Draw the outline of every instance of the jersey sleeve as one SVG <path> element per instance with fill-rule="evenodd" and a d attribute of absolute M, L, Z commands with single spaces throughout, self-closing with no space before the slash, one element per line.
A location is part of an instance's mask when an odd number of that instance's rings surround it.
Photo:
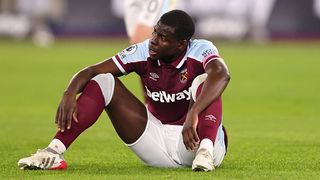
<path fill-rule="evenodd" d="M 136 72 L 137 74 L 141 74 L 142 71 L 143 73 L 143 63 L 147 61 L 148 53 L 148 39 L 144 42 L 132 45 L 113 56 L 112 59 L 116 65 L 123 74 L 127 74 L 132 72 Z"/>
<path fill-rule="evenodd" d="M 208 63 L 213 60 L 220 59 L 220 58 L 222 59 L 219 54 L 218 49 L 214 46 L 212 42 L 205 40 L 198 40 L 198 42 L 196 42 L 190 55 L 191 56 L 201 62 L 204 68 L 205 68 Z"/>

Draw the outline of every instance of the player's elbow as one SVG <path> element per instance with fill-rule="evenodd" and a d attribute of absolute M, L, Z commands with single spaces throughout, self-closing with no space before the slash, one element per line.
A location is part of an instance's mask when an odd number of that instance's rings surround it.
<path fill-rule="evenodd" d="M 231 78 L 230 74 L 228 70 L 225 66 L 218 66 L 220 67 L 216 68 L 213 74 L 215 74 L 213 75 L 221 78 L 219 79 L 222 79 L 224 81 L 229 82 Z"/>
<path fill-rule="evenodd" d="M 222 65 L 221 63 L 218 67 L 217 69 L 216 67 L 216 73 L 219 74 L 219 75 L 221 78 L 222 79 L 226 82 L 228 83 L 230 81 L 231 77 L 228 69 L 224 63 Z"/>
<path fill-rule="evenodd" d="M 80 74 L 80 75 L 85 77 L 92 78 L 96 75 L 97 75 L 95 72 L 93 67 L 92 66 L 88 66 L 90 67 L 87 67 L 81 70 L 78 74 Z"/>
<path fill-rule="evenodd" d="M 228 82 L 232 79 L 231 78 L 229 71 L 226 71 L 225 75 L 224 76 L 225 81 Z"/>
<path fill-rule="evenodd" d="M 230 81 L 231 77 L 228 69 L 224 62 L 221 60 L 216 60 L 208 63 L 205 69 L 206 73 L 211 77 L 221 82 L 225 82 L 226 84 Z"/>

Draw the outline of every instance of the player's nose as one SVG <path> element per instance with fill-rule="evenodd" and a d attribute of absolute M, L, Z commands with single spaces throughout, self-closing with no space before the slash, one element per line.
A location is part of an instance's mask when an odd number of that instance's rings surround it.
<path fill-rule="evenodd" d="M 156 46 L 158 43 L 158 38 L 157 34 L 153 33 L 150 39 L 150 44 L 154 46 Z"/>

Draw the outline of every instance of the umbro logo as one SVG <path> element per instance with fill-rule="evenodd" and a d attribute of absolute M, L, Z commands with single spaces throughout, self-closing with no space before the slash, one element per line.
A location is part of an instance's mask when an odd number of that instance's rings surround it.
<path fill-rule="evenodd" d="M 150 75 L 149 78 L 155 81 L 157 81 L 159 77 L 160 76 L 155 73 L 152 73 L 152 72 L 148 74 Z"/>
<path fill-rule="evenodd" d="M 211 121 L 216 122 L 216 117 L 211 114 L 205 116 L 205 120 L 207 120 Z"/>

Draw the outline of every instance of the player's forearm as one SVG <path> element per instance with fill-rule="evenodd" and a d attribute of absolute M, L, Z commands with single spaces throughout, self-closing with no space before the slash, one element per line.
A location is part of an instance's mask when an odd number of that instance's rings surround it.
<path fill-rule="evenodd" d="M 208 75 L 203 85 L 201 92 L 197 98 L 196 102 L 195 102 L 191 108 L 191 109 L 194 113 L 198 114 L 203 111 L 206 107 L 220 96 L 229 83 L 230 77 L 228 69 L 226 65 L 222 59 L 216 59 L 208 63 L 205 70 Z"/>
<path fill-rule="evenodd" d="M 64 92 L 65 95 L 75 96 L 74 97 L 79 93 L 82 92 L 83 89 L 88 82 L 94 75 L 90 67 L 88 68 L 86 68 L 75 74 L 72 78 L 67 88 Z"/>
<path fill-rule="evenodd" d="M 205 81 L 200 94 L 199 95 L 196 101 L 191 108 L 191 110 L 195 112 L 194 113 L 198 114 L 203 111 L 206 107 L 219 97 L 227 86 L 230 79 L 230 76 L 227 70 L 220 70 L 222 71 L 212 72 L 208 73 L 208 75 L 206 81 Z"/>
<path fill-rule="evenodd" d="M 116 65 L 111 58 L 110 58 L 96 64 L 90 66 L 80 71 L 74 75 L 65 91 L 65 94 L 70 95 L 74 97 L 79 93 L 82 92 L 85 86 L 90 80 L 90 79 L 99 74 L 104 73 L 110 73 L 114 75 L 114 76 L 118 76 L 122 75 L 122 73 Z"/>

